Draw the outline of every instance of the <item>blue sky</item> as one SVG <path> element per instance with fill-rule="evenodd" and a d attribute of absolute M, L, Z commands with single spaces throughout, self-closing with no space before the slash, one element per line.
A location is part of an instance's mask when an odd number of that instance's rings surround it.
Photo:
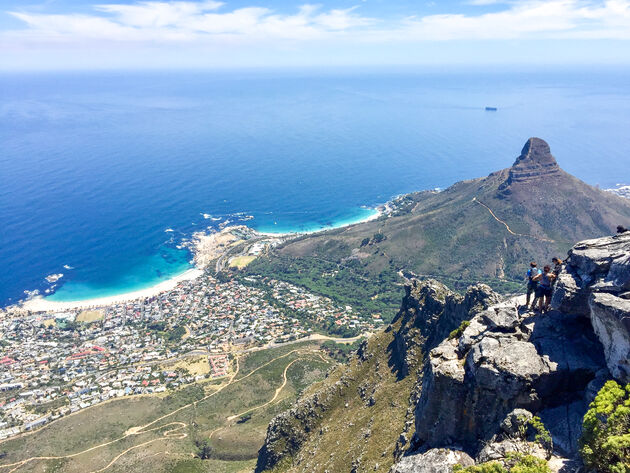
<path fill-rule="evenodd" d="M 630 65 L 630 0 L 485 0 L 445 1 L 378 0 L 324 0 L 311 3 L 287 0 L 188 0 L 184 1 L 152 0 L 49 0 L 42 2 L 23 0 L 0 0 L 0 70 L 42 69 L 175 68 L 389 66 L 424 66 L 613 65 Z"/>

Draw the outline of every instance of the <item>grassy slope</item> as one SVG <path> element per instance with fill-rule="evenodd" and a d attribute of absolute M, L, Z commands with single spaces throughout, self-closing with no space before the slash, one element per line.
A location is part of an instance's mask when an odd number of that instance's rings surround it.
<path fill-rule="evenodd" d="M 199 403 L 159 422 L 154 427 L 177 421 L 187 423 L 185 439 L 165 439 L 162 435 L 166 428 L 126 438 L 113 444 L 70 459 L 31 462 L 17 470 L 23 472 L 31 471 L 88 472 L 103 467 L 117 455 L 128 448 L 153 439 L 160 439 L 143 447 L 131 451 L 105 471 L 109 473 L 122 472 L 234 472 L 253 468 L 258 450 L 262 444 L 268 423 L 273 416 L 286 409 L 305 387 L 322 378 L 329 365 L 316 356 L 293 354 L 274 361 L 240 382 L 234 383 L 217 395 Z M 98 444 L 119 438 L 130 427 L 144 425 L 180 406 L 200 398 L 217 388 L 209 384 L 191 386 L 164 397 L 150 396 L 120 399 L 88 409 L 63 419 L 31 435 L 0 443 L 0 451 L 7 454 L 0 464 L 10 463 L 34 456 L 59 456 L 81 451 Z M 279 348 L 255 352 L 241 360 L 241 367 L 236 381 L 274 358 L 299 348 L 316 348 L 315 344 L 297 344 Z M 300 357 L 305 358 L 292 364 L 287 373 L 288 382 L 275 403 L 251 413 L 251 418 L 246 422 L 227 421 L 227 417 L 268 402 L 282 383 L 282 374 L 287 364 Z M 204 461 L 193 458 L 195 439 L 205 439 L 218 427 L 210 442 L 213 450 L 212 460 Z"/>
<path fill-rule="evenodd" d="M 417 378 L 415 372 L 400 380 L 390 364 L 390 345 L 393 340 L 393 334 L 400 324 L 399 320 L 394 327 L 394 331 L 379 331 L 369 339 L 366 359 L 361 363 L 355 356 L 350 363 L 338 366 L 325 380 L 310 387 L 304 397 L 310 393 L 329 392 L 324 403 L 328 406 L 316 428 L 311 431 L 308 438 L 294 458 L 285 458 L 272 472 L 315 473 L 349 471 L 354 464 L 356 471 L 387 472 L 393 463 L 393 455 L 396 443 L 410 415 L 407 411 L 412 390 Z M 341 379 L 342 390 L 334 388 Z M 371 395 L 375 401 L 373 405 L 368 402 Z"/>
<path fill-rule="evenodd" d="M 338 277 L 325 279 L 319 274 L 310 274 L 302 268 L 315 261 L 329 269 L 349 270 L 367 280 L 380 275 L 389 280 L 401 269 L 437 278 L 457 289 L 482 280 L 504 294 L 524 288 L 523 276 L 530 259 L 548 263 L 553 255 L 562 258 L 576 241 L 614 233 L 617 224 L 630 224 L 630 201 L 596 189 L 563 172 L 559 176 L 542 178 L 534 183 L 514 183 L 507 193 L 498 189 L 508 176 L 507 169 L 482 178 L 457 183 L 441 193 L 420 193 L 409 195 L 414 202 L 407 213 L 320 234 L 304 237 L 290 243 L 250 265 L 249 271 L 280 277 L 303 285 L 315 291 L 350 301 L 353 290 L 362 291 L 364 286 L 374 293 L 373 282 L 355 283 Z M 477 198 L 492 209 L 498 218 L 505 221 L 514 232 L 533 236 L 513 235 L 473 198 Z M 385 237 L 382 241 L 361 246 L 362 241 L 380 233 Z M 395 312 L 396 302 L 393 298 L 385 304 L 391 315 Z"/>

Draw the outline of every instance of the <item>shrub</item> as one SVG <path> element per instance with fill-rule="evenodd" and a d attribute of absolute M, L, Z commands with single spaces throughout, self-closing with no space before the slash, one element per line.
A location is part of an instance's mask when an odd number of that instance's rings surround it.
<path fill-rule="evenodd" d="M 613 380 L 609 380 L 601 389 L 584 417 L 582 436 L 580 440 L 580 451 L 586 465 L 591 468 L 603 473 L 630 473 L 630 383 L 623 387 Z"/>
<path fill-rule="evenodd" d="M 469 320 L 466 320 L 462 321 L 459 327 L 451 332 L 450 333 L 448 337 L 449 340 L 456 338 L 458 338 L 462 335 L 464 330 L 470 325 L 470 321 Z"/>
<path fill-rule="evenodd" d="M 521 438 L 526 438 L 528 428 L 532 428 L 535 433 L 535 440 L 547 453 L 547 458 L 550 458 L 553 451 L 553 440 L 551 434 L 546 428 L 538 415 L 528 420 L 525 416 L 519 416 L 520 424 L 522 427 L 519 428 Z"/>
<path fill-rule="evenodd" d="M 202 440 L 198 440 L 194 443 L 197 449 L 196 456 L 203 460 L 210 459 L 212 454 L 212 449 L 207 439 Z"/>

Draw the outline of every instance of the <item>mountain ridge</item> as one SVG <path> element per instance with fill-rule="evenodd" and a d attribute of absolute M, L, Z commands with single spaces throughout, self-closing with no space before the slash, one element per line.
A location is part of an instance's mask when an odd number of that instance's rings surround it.
<path fill-rule="evenodd" d="M 314 235 L 308 235 L 282 245 L 251 265 L 248 271 L 265 273 L 275 265 L 283 265 L 283 277 L 292 278 L 291 261 L 312 258 L 342 266 L 350 265 L 371 277 L 386 272 L 390 274 L 403 270 L 430 277 L 445 278 L 458 290 L 482 280 L 505 293 L 522 289 L 524 274 L 531 259 L 542 262 L 566 253 L 576 241 L 610 234 L 619 225 L 630 226 L 630 201 L 588 185 L 561 169 L 552 155 L 548 144 L 539 138 L 530 138 L 511 167 L 494 172 L 485 177 L 461 181 L 440 192 L 426 191 L 406 195 L 400 210 L 376 220 Z"/>

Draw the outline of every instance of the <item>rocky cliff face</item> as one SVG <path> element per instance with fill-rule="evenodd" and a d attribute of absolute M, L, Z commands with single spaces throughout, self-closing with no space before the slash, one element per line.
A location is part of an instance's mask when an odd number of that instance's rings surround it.
<path fill-rule="evenodd" d="M 328 375 L 326 380 L 306 395 L 291 409 L 274 418 L 268 428 L 266 440 L 259 453 L 257 471 L 333 472 L 342 471 L 386 471 L 407 446 L 413 434 L 415 405 L 421 388 L 418 381 L 424 355 L 430 347 L 435 346 L 464 320 L 498 302 L 501 298 L 487 286 L 481 285 L 470 287 L 464 296 L 455 293 L 439 282 L 432 280 L 421 281 L 413 280 L 407 288 L 400 311 L 388 329 L 374 335 L 361 345 L 354 360 L 347 366 L 340 366 Z"/>
<path fill-rule="evenodd" d="M 508 183 L 525 182 L 533 182 L 545 177 L 550 176 L 558 175 L 561 170 L 551 152 L 548 143 L 539 138 L 533 137 L 527 141 L 522 150 L 520 155 L 510 169 Z"/>
<path fill-rule="evenodd" d="M 425 368 L 422 393 L 416 409 L 416 438 L 419 446 L 426 448 L 456 446 L 474 456 L 478 455 L 484 443 L 491 441 L 500 431 L 501 423 L 511 411 L 517 408 L 525 409 L 541 417 L 554 437 L 555 443 L 564 453 L 570 455 L 576 452 L 581 420 L 586 410 L 586 391 L 605 365 L 603 351 L 587 319 L 565 314 L 558 311 L 543 315 L 520 311 L 514 299 L 504 303 L 496 305 L 474 317 L 459 339 L 444 341 L 430 353 Z"/>
<path fill-rule="evenodd" d="M 337 368 L 324 384 L 270 424 L 265 444 L 260 453 L 257 471 L 360 472 L 388 470 L 393 473 L 451 472 L 454 464 L 466 465 L 504 458 L 509 451 L 524 451 L 551 460 L 553 471 L 576 472 L 577 450 L 585 410 L 605 381 L 613 377 L 628 383 L 630 374 L 630 233 L 578 243 L 569 253 L 565 269 L 557 280 L 551 312 L 537 315 L 521 307 L 524 297 L 502 301 L 485 285 L 472 286 L 463 297 L 436 281 L 410 281 L 400 311 L 389 328 L 366 341 L 350 365 Z M 554 440 L 543 449 L 523 433 L 523 427 L 534 415 L 540 418 Z M 458 326 L 462 329 L 449 338 L 449 333 Z M 470 319 L 469 324 L 460 326 L 461 321 Z"/>
<path fill-rule="evenodd" d="M 588 404 L 605 381 L 613 377 L 625 383 L 629 382 L 630 333 L 630 233 L 578 243 L 569 253 L 565 269 L 557 282 L 553 299 L 554 311 L 541 315 L 520 309 L 518 297 L 496 305 L 476 315 L 458 339 L 444 341 L 431 351 L 426 360 L 421 381 L 422 389 L 415 412 L 415 452 L 392 470 L 397 473 L 430 471 L 432 459 L 437 459 L 436 469 L 457 463 L 464 464 L 475 458 L 478 462 L 500 457 L 508 450 L 520 450 L 504 427 L 515 411 L 539 416 L 552 435 L 555 454 L 570 458 L 576 456 L 582 420 Z"/>
<path fill-rule="evenodd" d="M 608 368 L 614 377 L 625 383 L 630 382 L 630 231 L 616 236 L 584 241 L 577 244 L 569 253 L 566 263 L 566 270 L 560 275 L 553 298 L 552 303 L 559 311 L 568 314 L 580 314 L 588 317 L 597 336 L 603 347 Z"/>
<path fill-rule="evenodd" d="M 405 288 L 406 293 L 399 312 L 391 324 L 393 328 L 400 320 L 400 327 L 395 332 L 394 358 L 402 377 L 407 376 L 411 370 L 422 358 L 421 354 L 431 349 L 447 337 L 450 332 L 459 326 L 462 321 L 470 319 L 473 315 L 490 306 L 499 302 L 501 298 L 487 286 L 482 284 L 469 287 L 464 296 L 457 294 L 441 283 L 434 280 L 428 280 L 422 281 L 413 279 Z"/>

